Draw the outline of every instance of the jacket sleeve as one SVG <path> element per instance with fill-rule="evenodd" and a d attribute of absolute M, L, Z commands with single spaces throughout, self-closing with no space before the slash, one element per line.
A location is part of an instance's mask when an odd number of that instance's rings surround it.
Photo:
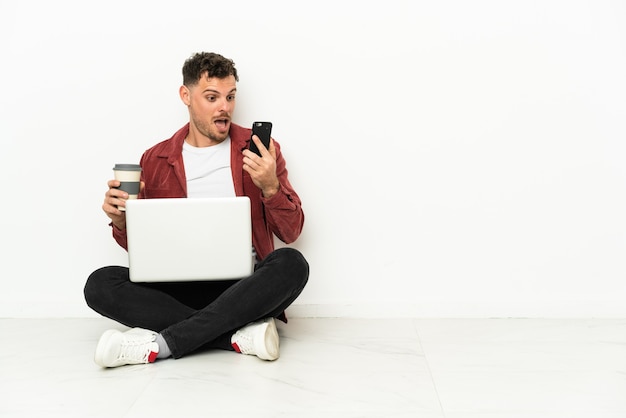
<path fill-rule="evenodd" d="M 262 198 L 265 210 L 266 221 L 270 230 L 282 241 L 287 244 L 294 242 L 299 236 L 302 230 L 304 222 L 304 215 L 300 199 L 291 184 L 288 178 L 288 172 L 286 168 L 286 163 L 280 151 L 280 147 L 277 145 L 276 171 L 280 186 L 279 192 L 270 198 Z"/>
<path fill-rule="evenodd" d="M 112 229 L 112 233 L 113 237 L 118 244 L 124 249 L 127 250 L 128 248 L 127 241 L 127 237 L 126 230 L 121 230 L 119 229 L 111 223 L 109 224 Z"/>

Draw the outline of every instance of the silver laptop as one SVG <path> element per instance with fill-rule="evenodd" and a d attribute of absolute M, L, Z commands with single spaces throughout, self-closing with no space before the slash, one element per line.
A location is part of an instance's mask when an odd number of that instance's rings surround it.
<path fill-rule="evenodd" d="M 126 220 L 130 277 L 132 282 L 162 282 L 239 279 L 250 275 L 255 267 L 252 255 L 252 241 L 250 203 L 249 197 L 233 197 L 231 198 L 181 198 L 129 200 L 126 204 Z"/>

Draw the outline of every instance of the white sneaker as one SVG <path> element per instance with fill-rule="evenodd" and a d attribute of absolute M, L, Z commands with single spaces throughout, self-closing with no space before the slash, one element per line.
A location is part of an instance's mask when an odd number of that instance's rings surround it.
<path fill-rule="evenodd" d="M 260 321 L 251 323 L 237 331 L 231 338 L 231 343 L 235 351 L 244 354 L 255 355 L 264 360 L 276 360 L 279 356 L 279 338 L 274 318 L 267 318 Z"/>
<path fill-rule="evenodd" d="M 155 361 L 159 350 L 159 345 L 155 342 L 157 333 L 149 330 L 138 328 L 134 328 L 123 333 L 117 330 L 107 330 L 101 337 L 98 343 L 94 359 L 96 364 L 105 368 L 133 364 L 151 363 Z"/>

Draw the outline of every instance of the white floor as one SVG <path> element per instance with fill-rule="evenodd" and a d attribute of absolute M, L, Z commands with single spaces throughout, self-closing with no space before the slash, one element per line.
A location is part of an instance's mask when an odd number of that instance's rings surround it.
<path fill-rule="evenodd" d="M 281 327 L 281 358 L 274 362 L 264 362 L 255 357 L 220 351 L 205 352 L 177 360 L 165 360 L 149 365 L 127 366 L 114 369 L 100 369 L 93 362 L 93 351 L 100 333 L 116 324 L 104 319 L 0 319 L 0 417 L 7 417 L 316 417 L 385 417 L 463 418 L 582 417 L 587 418 L 626 417 L 626 319 L 606 320 L 489 319 L 481 320 L 422 319 L 381 320 L 356 319 L 295 319 Z"/>

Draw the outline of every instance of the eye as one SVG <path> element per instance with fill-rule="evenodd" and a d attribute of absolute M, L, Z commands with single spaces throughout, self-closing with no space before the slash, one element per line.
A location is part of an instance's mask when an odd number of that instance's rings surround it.
<path fill-rule="evenodd" d="M 227 100 L 230 101 L 234 101 L 235 99 L 235 95 L 229 95 L 228 97 L 227 95 Z"/>
<path fill-rule="evenodd" d="M 216 100 L 216 96 L 211 96 L 213 95 L 209 96 L 206 97 L 208 101 L 212 102 Z"/>

